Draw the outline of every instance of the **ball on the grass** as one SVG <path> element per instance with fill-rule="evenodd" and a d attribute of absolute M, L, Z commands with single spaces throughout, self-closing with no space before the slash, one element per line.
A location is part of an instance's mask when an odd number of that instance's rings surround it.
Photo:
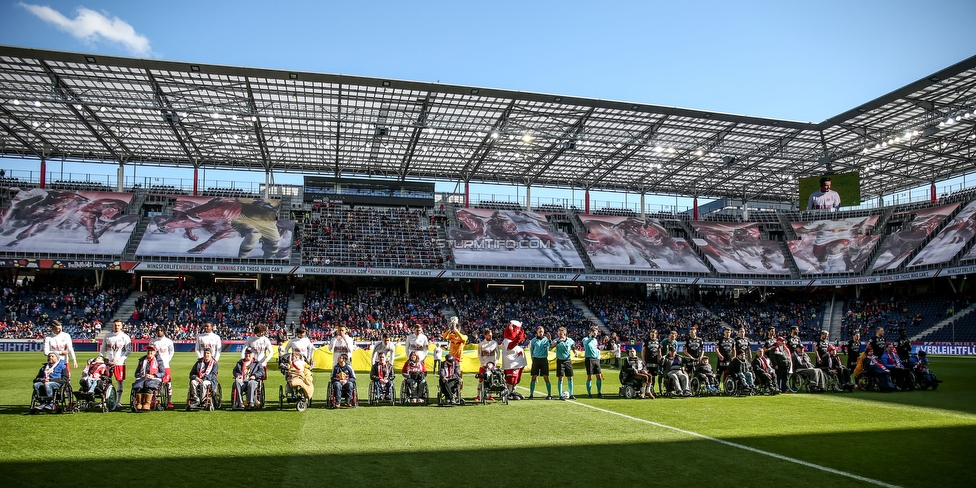
<path fill-rule="evenodd" d="M 568 399 L 570 395 L 568 391 L 563 391 L 560 395 L 563 400 Z"/>

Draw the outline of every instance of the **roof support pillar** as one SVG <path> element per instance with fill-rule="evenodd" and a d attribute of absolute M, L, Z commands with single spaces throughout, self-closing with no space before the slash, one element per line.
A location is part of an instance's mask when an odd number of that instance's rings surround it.
<path fill-rule="evenodd" d="M 469 182 L 465 180 L 464 185 L 464 207 L 469 209 L 470 205 L 470 191 Z"/>
<path fill-rule="evenodd" d="M 646 220 L 645 199 L 645 193 L 642 192 L 640 195 L 640 215 L 642 220 Z"/>
<path fill-rule="evenodd" d="M 584 208 L 585 214 L 590 214 L 590 196 L 589 189 L 585 189 L 585 199 Z"/>
<path fill-rule="evenodd" d="M 125 167 L 124 163 L 120 162 L 118 166 L 117 173 L 117 180 L 116 191 L 120 192 L 124 192 L 124 186 L 125 174 L 124 167 Z"/>
<path fill-rule="evenodd" d="M 46 186 L 46 160 L 43 156 L 40 161 L 40 171 L 39 188 L 44 189 Z"/>
<path fill-rule="evenodd" d="M 193 172 L 193 186 L 192 195 L 197 197 L 199 188 L 199 166 L 194 165 Z"/>
<path fill-rule="evenodd" d="M 269 197 L 269 189 L 271 184 L 272 178 L 272 171 L 269 169 L 265 171 L 265 184 L 264 189 L 262 193 L 262 197 L 267 200 Z"/>
<path fill-rule="evenodd" d="M 937 191 L 936 186 L 934 182 L 932 182 L 930 186 L 930 200 L 933 205 L 937 203 Z"/>
<path fill-rule="evenodd" d="M 699 218 L 699 214 L 698 199 L 696 195 L 693 199 L 693 220 L 698 222 Z"/>
<path fill-rule="evenodd" d="M 526 195 L 525 210 L 527 211 L 531 211 L 532 209 L 531 198 L 531 186 L 527 184 L 526 189 Z"/>

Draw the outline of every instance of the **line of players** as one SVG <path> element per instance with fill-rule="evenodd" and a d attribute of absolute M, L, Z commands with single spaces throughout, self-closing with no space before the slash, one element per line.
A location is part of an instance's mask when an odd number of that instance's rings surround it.
<path fill-rule="evenodd" d="M 640 380 L 639 397 L 654 398 L 654 377 L 664 374 L 670 378 L 681 396 L 690 396 L 689 379 L 684 366 L 690 363 L 695 374 L 703 380 L 709 390 L 716 391 L 724 374 L 735 375 L 746 388 L 753 389 L 757 381 L 774 392 L 787 391 L 787 377 L 795 372 L 806 378 L 813 391 L 827 391 L 826 373 L 836 374 L 842 388 L 853 388 L 851 372 L 859 368 L 880 377 L 882 391 L 897 391 L 898 376 L 906 373 L 903 363 L 908 361 L 911 345 L 902 328 L 898 342 L 888 343 L 880 327 L 863 352 L 859 334 L 856 330 L 847 344 L 847 366 L 837 356 L 838 348 L 829 343 L 826 330 L 814 345 L 815 365 L 806 354 L 797 327 L 792 327 L 788 337 L 778 336 L 775 328 L 769 328 L 754 357 L 744 328 L 740 328 L 735 338 L 728 327 L 716 343 L 717 371 L 713 372 L 695 325 L 691 327 L 681 355 L 677 354 L 677 331 L 672 330 L 666 338 L 659 340 L 657 330 L 652 330 L 643 344 L 643 360 L 630 351 L 621 369 Z M 556 354 L 557 396 L 575 400 L 572 360 L 577 354 L 574 340 L 568 337 L 565 328 L 559 328 L 555 339 L 540 326 L 529 343 L 531 362 L 530 400 L 533 396 L 540 375 L 546 383 L 546 399 L 553 399 L 548 356 L 552 349 Z M 522 345 L 526 337 L 518 320 L 511 320 L 504 330 L 502 345 L 493 340 L 491 329 L 485 329 L 477 350 L 480 366 L 477 377 L 483 382 L 486 370 L 496 367 L 501 358 L 510 399 L 524 398 L 516 389 L 527 363 Z M 103 339 L 99 357 L 91 359 L 82 374 L 82 389 L 93 390 L 102 373 L 116 380 L 117 402 L 121 400 L 127 374 L 126 361 L 131 352 L 131 342 L 120 321 L 114 321 L 112 332 Z M 246 343 L 234 372 L 235 389 L 241 396 L 245 407 L 259 407 L 255 392 L 258 381 L 266 379 L 266 366 L 273 354 L 272 343 L 267 336 L 267 325 L 257 325 Z M 138 396 L 158 387 L 165 387 L 172 399 L 170 363 L 175 351 L 173 341 L 166 337 L 163 327 L 158 327 L 136 369 L 133 386 Z M 196 339 L 195 351 L 198 358 L 191 371 L 190 403 L 199 403 L 207 387 L 216 381 L 222 342 L 208 322 Z M 457 317 L 452 317 L 449 328 L 441 336 L 450 346 L 445 358 L 438 346 L 435 350 L 434 365 L 442 385 L 453 391 L 462 381 L 458 361 L 469 338 L 459 329 Z M 419 324 L 415 324 L 405 343 L 409 359 L 401 372 L 412 387 L 418 375 L 427 375 L 425 360 L 431 344 Z M 592 327 L 582 341 L 587 378 L 586 391 L 591 398 L 594 382 L 598 397 L 602 397 L 602 375 L 597 327 Z M 371 379 L 379 384 L 381 395 L 391 395 L 392 376 L 386 365 L 394 356 L 395 350 L 387 333 L 373 347 Z M 351 358 L 357 346 L 344 325 L 339 327 L 328 348 L 333 354 L 333 369 L 340 367 L 352 381 L 345 391 L 355 387 L 355 374 L 347 364 L 338 365 L 341 357 Z M 69 356 L 76 369 L 78 365 L 71 339 L 58 322 L 53 320 L 51 334 L 44 339 L 44 355 L 55 353 L 66 365 Z M 282 352 L 299 354 L 310 367 L 315 347 L 302 328 L 281 348 Z M 871 353 L 884 350 L 880 358 Z M 141 411 L 144 398 L 137 398 Z"/>

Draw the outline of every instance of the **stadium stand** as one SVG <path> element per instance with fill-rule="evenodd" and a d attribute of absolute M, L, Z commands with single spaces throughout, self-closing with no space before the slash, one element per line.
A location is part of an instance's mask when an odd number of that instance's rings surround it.
<path fill-rule="evenodd" d="M 102 287 L 94 286 L 77 276 L 57 275 L 42 275 L 39 279 L 30 281 L 20 287 L 8 282 L 3 285 L 3 295 L 0 306 L 4 316 L 0 320 L 0 338 L 43 338 L 52 320 L 62 321 L 63 329 L 75 339 L 94 339 L 103 324 L 108 322 L 129 294 L 127 285 L 116 283 Z"/>
<path fill-rule="evenodd" d="M 333 335 L 336 327 L 346 325 L 349 330 L 349 335 L 357 340 L 368 341 L 379 341 L 383 333 L 390 333 L 393 340 L 403 340 L 409 332 L 411 324 L 420 323 L 429 337 L 439 336 L 444 329 L 441 313 L 444 298 L 432 292 L 416 294 L 387 293 L 377 289 L 362 289 L 349 293 L 337 291 L 324 287 L 305 291 L 300 324 L 308 329 L 309 337 L 314 340 L 329 341 Z"/>
<path fill-rule="evenodd" d="M 429 220 L 426 210 L 420 209 L 339 206 L 328 204 L 312 210 L 311 217 L 302 223 L 302 259 L 307 265 L 324 266 L 373 267 L 392 268 L 437 268 L 443 265 L 443 257 L 437 248 L 431 244 L 438 237 L 434 229 L 421 225 Z"/>

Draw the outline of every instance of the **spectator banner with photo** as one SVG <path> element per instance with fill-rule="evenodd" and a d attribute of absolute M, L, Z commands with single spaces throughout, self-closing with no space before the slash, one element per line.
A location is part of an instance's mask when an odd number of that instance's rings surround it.
<path fill-rule="evenodd" d="M 976 234 L 976 202 L 972 202 L 961 210 L 922 250 L 909 264 L 909 267 L 943 263 L 951 260 Z M 971 257 L 968 253 L 965 258 Z"/>
<path fill-rule="evenodd" d="M 672 237 L 657 219 L 643 220 L 637 217 L 585 215 L 578 215 L 588 232 L 577 235 L 583 247 L 596 269 L 635 269 L 708 273 L 709 269 L 684 239 Z"/>
<path fill-rule="evenodd" d="M 959 203 L 915 211 L 915 216 L 907 229 L 891 233 L 883 243 L 872 269 L 877 271 L 895 269 L 920 245 L 922 241 L 944 222 L 947 216 L 957 209 Z"/>
<path fill-rule="evenodd" d="M 548 222 L 543 215 L 529 211 L 498 210 L 465 208 L 457 210 L 457 217 L 462 226 L 448 228 L 448 238 L 457 264 L 466 265 L 542 267 L 549 268 L 585 268 L 567 233 L 550 231 Z"/>
<path fill-rule="evenodd" d="M 152 217 L 136 252 L 136 256 L 205 257 L 251 259 L 289 259 L 294 236 L 295 221 L 289 220 L 277 220 L 279 200 L 269 200 L 246 198 L 184 196 L 171 196 L 175 201 L 170 215 Z"/>
<path fill-rule="evenodd" d="M 780 243 L 776 241 L 762 240 L 758 224 L 752 223 L 703 222 L 693 222 L 689 224 L 703 237 L 694 239 L 696 244 L 716 270 L 720 273 L 753 274 L 789 274 Z"/>
<path fill-rule="evenodd" d="M 814 274 L 858 272 L 864 268 L 880 236 L 876 235 L 869 235 L 877 223 L 878 216 L 870 216 L 833 220 L 821 220 L 806 222 L 790 222 L 800 239 L 786 241 L 801 274 Z"/>
<path fill-rule="evenodd" d="M 26 252 L 121 255 L 138 221 L 138 216 L 124 214 L 133 195 L 124 193 L 62 190 L 35 188 L 21 191 L 12 199 L 9 209 L 3 213 L 0 225 L 0 246 Z"/>

